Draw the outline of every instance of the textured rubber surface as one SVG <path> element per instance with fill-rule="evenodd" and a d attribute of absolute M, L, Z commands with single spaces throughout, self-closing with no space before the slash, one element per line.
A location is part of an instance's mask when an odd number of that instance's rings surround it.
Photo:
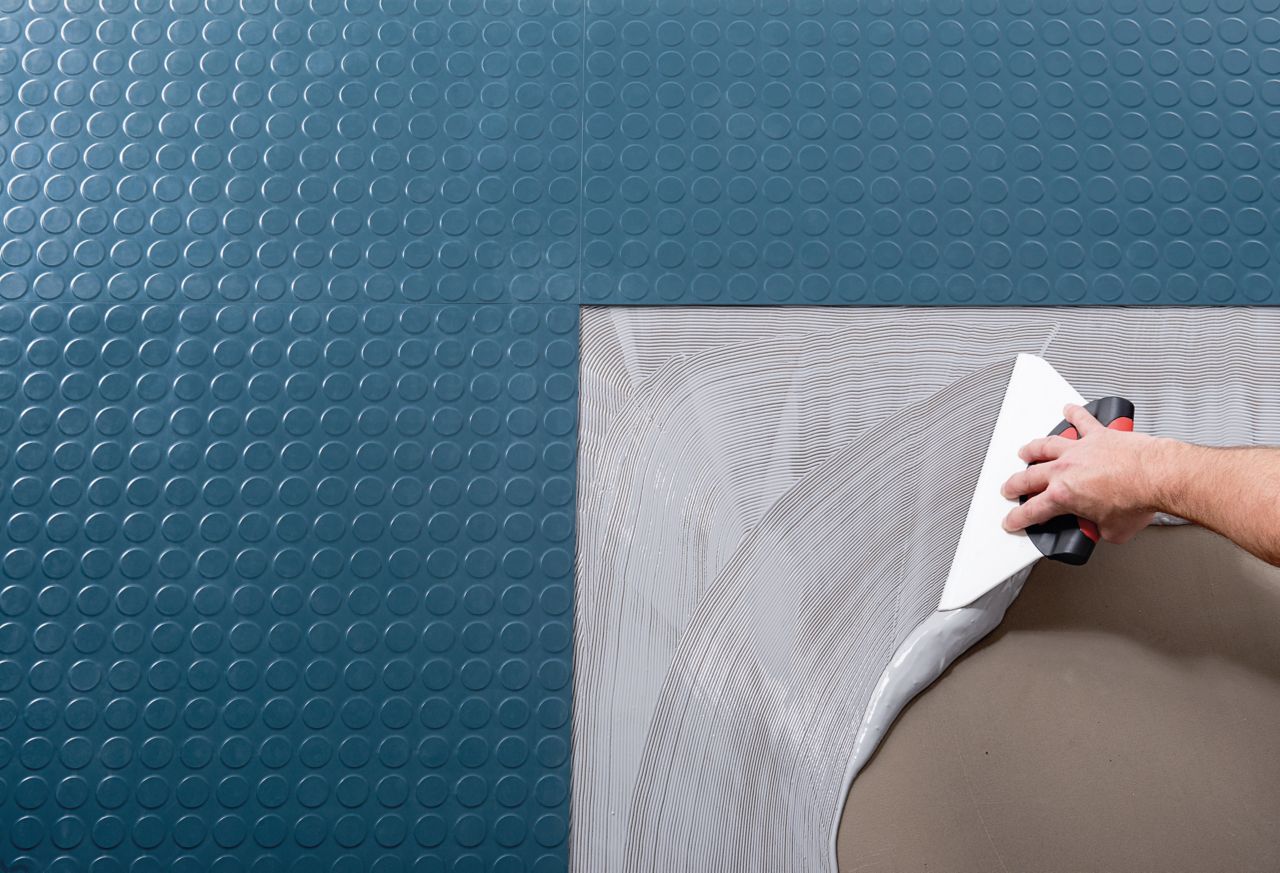
<path fill-rule="evenodd" d="M 126 870 L 548 871 L 566 867 L 576 381 L 582 8 L 575 3 L 437 3 L 430 0 L 0 0 L 0 297 L 13 302 L 0 315 L 0 555 L 0 868 Z"/>
<path fill-rule="evenodd" d="M 565 866 L 568 626 L 578 302 L 851 303 L 1272 302 L 1280 57 L 1280 0 L 1022 2 L 881 0 L 580 3 L 570 0 L 0 0 L 0 287 L 6 415 L 0 488 L 6 582 L 0 602 L 0 861 L 69 855 L 68 870 L 167 867 L 280 869 L 307 851 L 336 869 L 555 869 Z M 416 504 L 399 507 L 398 466 L 421 455 L 423 493 Z M 406 650 L 401 626 L 435 628 Z"/>
<path fill-rule="evenodd" d="M 0 307 L 0 514 L 4 547 L 0 593 L 0 862 L 29 859 L 28 870 L 563 870 L 567 837 L 577 332 L 577 306 L 245 307 L 44 304 Z"/>
<path fill-rule="evenodd" d="M 570 301 L 624 303 L 1273 303 L 1280 132 L 1280 3 L 1275 0 L 1044 0 L 901 0 L 631 2 L 420 0 L 243 0 L 102 0 L 0 1 L 0 209 L 9 238 L 0 247 L 0 295 L 13 298 L 406 301 Z"/>
<path fill-rule="evenodd" d="M 0 247 L 0 295 L 7 297 L 138 300 L 333 300 L 344 302 L 568 301 L 576 298 L 582 13 L 575 0 L 524 4 L 380 0 L 0 0 L 0 165 L 5 191 L 0 203 L 9 240 Z"/>
<path fill-rule="evenodd" d="M 590 5 L 586 52 L 583 301 L 617 303 L 908 303 L 947 304 L 1274 302 L 1280 122 L 1280 22 L 1276 0 L 802 0 L 597 1 Z"/>

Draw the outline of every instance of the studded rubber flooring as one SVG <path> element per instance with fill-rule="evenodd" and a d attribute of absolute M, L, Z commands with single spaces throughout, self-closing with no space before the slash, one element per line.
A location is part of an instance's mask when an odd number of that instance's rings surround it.
<path fill-rule="evenodd" d="M 5 544 L 0 609 L 0 828 L 9 860 L 27 855 L 36 870 L 237 869 L 432 869 L 451 857 L 455 867 L 561 866 L 566 826 L 575 398 L 576 311 L 574 307 L 90 305 L 0 308 Z"/>
<path fill-rule="evenodd" d="M 519 0 L 0 0 L 0 863 L 6 871 L 549 871 L 566 869 L 577 385 L 578 304 L 995 304 L 1274 303 L 1280 120 L 1280 0 L 792 0 Z"/>

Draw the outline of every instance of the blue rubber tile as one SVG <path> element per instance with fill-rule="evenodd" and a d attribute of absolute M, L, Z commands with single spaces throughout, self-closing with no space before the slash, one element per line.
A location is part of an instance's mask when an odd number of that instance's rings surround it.
<path fill-rule="evenodd" d="M 454 0 L 99 0 L 0 0 L 0 210 L 8 237 L 0 247 L 0 297 L 78 301 L 415 302 L 564 301 L 577 299 L 582 11 L 577 0 Z"/>
<path fill-rule="evenodd" d="M 577 357 L 577 306 L 344 307 L 5 304 L 0 310 L 0 513 L 4 548 L 0 589 L 0 860 L 8 870 L 71 871 L 553 871 L 566 866 Z"/>
<path fill-rule="evenodd" d="M 587 14 L 583 212 L 584 303 L 842 304 L 1275 303 L 1280 151 L 1280 21 L 1277 0 L 937 0 L 634 0 L 591 0 Z"/>

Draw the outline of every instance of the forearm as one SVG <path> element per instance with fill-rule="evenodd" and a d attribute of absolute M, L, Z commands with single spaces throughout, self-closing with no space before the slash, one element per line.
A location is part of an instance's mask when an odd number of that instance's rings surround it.
<path fill-rule="evenodd" d="M 1272 564 L 1280 565 L 1280 449 L 1267 447 L 1239 448 L 1211 448 L 1170 440 L 1158 440 L 1146 463 L 1147 492 L 1151 510 L 1165 512 L 1204 526 L 1232 540 L 1258 557 Z"/>

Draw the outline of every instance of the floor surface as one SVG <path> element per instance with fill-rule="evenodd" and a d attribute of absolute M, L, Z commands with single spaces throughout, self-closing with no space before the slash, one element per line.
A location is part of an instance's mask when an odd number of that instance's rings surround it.
<path fill-rule="evenodd" d="M 1205 530 L 1150 529 L 1126 547 L 1102 547 L 1085 570 L 1041 563 L 1001 627 L 908 708 L 850 792 L 837 843 L 841 873 L 905 873 L 909 871 L 1060 873 L 1068 871 L 1272 871 L 1280 869 L 1280 757 L 1274 748 L 1280 733 L 1280 570 L 1266 566 Z"/>

